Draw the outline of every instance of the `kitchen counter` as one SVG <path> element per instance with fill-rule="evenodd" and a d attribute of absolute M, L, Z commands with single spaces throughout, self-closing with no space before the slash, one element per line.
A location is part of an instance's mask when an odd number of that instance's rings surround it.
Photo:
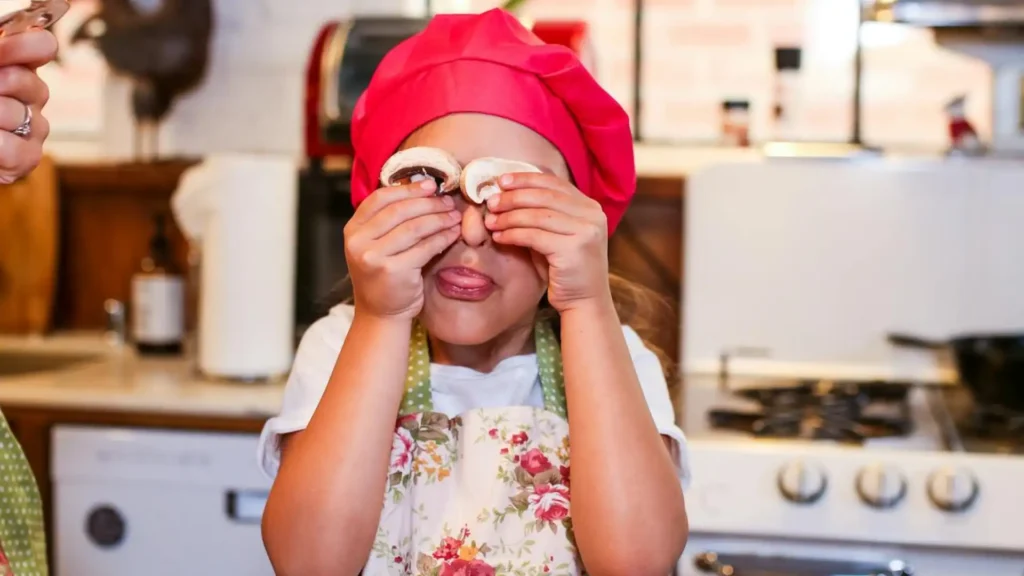
<path fill-rule="evenodd" d="M 693 146 L 682 146 L 637 144 L 634 148 L 635 161 L 638 176 L 650 178 L 683 178 L 705 167 L 721 163 L 754 162 L 763 158 L 763 152 L 760 147 L 741 148 L 737 147 Z"/>
<path fill-rule="evenodd" d="M 203 378 L 194 372 L 194 363 L 181 357 L 171 358 L 139 357 L 130 346 L 115 349 L 96 333 L 82 334 L 65 334 L 42 338 L 0 337 L 0 352 L 6 355 L 21 352 L 28 354 L 79 354 L 96 356 L 63 369 L 42 371 L 23 375 L 0 375 L 0 409 L 31 408 L 108 411 L 224 418 L 268 418 L 280 410 L 284 385 L 283 378 L 271 382 L 253 383 L 217 381 Z"/>

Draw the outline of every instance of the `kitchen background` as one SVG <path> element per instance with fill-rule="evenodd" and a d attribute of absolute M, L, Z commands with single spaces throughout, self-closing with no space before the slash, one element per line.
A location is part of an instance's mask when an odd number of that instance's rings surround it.
<path fill-rule="evenodd" d="M 846 141 L 851 137 L 858 2 L 854 0 L 649 0 L 643 3 L 641 93 L 643 109 L 640 135 L 654 142 L 708 146 L 721 136 L 720 106 L 724 100 L 749 100 L 751 107 L 751 135 L 754 140 L 770 139 L 775 75 L 774 48 L 795 46 L 803 50 L 798 82 L 802 100 L 797 107 L 794 132 L 800 139 Z M 299 5 L 281 0 L 220 0 L 214 3 L 216 22 L 210 72 L 198 91 L 181 99 L 162 130 L 162 150 L 168 154 L 195 154 L 227 150 L 297 153 L 301 151 L 302 78 L 314 34 L 325 20 L 356 14 L 422 14 L 422 0 L 309 0 Z M 967 112 L 983 137 L 990 133 L 991 73 L 986 63 L 936 46 L 931 31 L 897 24 L 868 22 L 863 25 L 863 140 L 874 145 L 940 149 L 948 142 L 944 106 L 957 95 L 967 95 Z M 55 120 L 51 147 L 69 156 L 128 156 L 131 152 L 131 124 L 125 102 L 126 84 L 106 74 L 103 62 L 88 45 L 68 47 L 66 64 L 49 66 L 44 72 L 54 88 L 49 113 Z M 535 19 L 584 19 L 590 26 L 597 59 L 597 76 L 630 112 L 634 111 L 634 2 L 626 0 L 532 0 L 521 13 Z M 499 4 L 485 0 L 436 0 L 433 8 L 440 11 L 477 11 Z M 57 28 L 69 34 L 97 0 L 74 0 L 74 10 Z"/>
<path fill-rule="evenodd" d="M 935 6 L 997 17 L 981 37 L 985 60 L 941 45 L 959 33 L 886 22 L 860 22 L 858 0 L 529 0 L 518 9 L 526 23 L 581 21 L 599 80 L 631 111 L 637 135 L 638 195 L 609 245 L 611 267 L 663 296 L 643 334 L 678 364 L 682 382 L 670 390 L 689 445 L 693 482 L 687 493 L 691 538 L 678 575 L 875 576 L 1021 576 L 1024 572 L 1024 502 L 1018 496 L 1024 477 L 1024 275 L 1018 248 L 1024 241 L 1024 4 L 1016 0 L 899 0 L 878 2 L 876 16 L 884 20 L 894 7 Z M 203 0 L 72 0 L 72 9 L 55 27 L 62 42 L 60 61 L 40 70 L 51 86 L 49 156 L 28 179 L 0 189 L 0 405 L 40 480 L 57 576 L 270 575 L 258 527 L 269 482 L 256 468 L 255 447 L 263 421 L 277 412 L 297 336 L 337 297 L 332 290 L 344 274 L 342 229 L 349 214 L 345 109 L 361 88 L 336 81 L 343 69 L 365 79 L 375 62 L 362 33 L 389 41 L 416 27 L 425 10 L 484 11 L 496 0 L 213 0 L 209 43 L 203 32 Z M 139 131 L 131 103 L 138 79 L 111 70 L 107 62 L 148 46 L 166 29 L 185 30 L 198 22 L 196 46 L 210 49 L 196 86 L 179 94 L 155 131 Z M 183 297 L 147 329 L 186 336 L 147 347 L 134 282 L 163 287 L 180 280 Z M 84 23 L 111 9 L 164 15 L 168 29 L 141 17 L 128 27 Z M 79 35 L 110 37 L 102 52 Z M 392 19 L 382 28 L 364 26 L 371 15 Z M 167 6 L 200 15 L 175 19 Z M 340 63 L 331 42 L 346 46 Z M 133 30 L 156 26 L 129 42 Z M 998 74 L 987 60 L 1007 62 Z M 28 3 L 7 0 L 0 10 Z"/>

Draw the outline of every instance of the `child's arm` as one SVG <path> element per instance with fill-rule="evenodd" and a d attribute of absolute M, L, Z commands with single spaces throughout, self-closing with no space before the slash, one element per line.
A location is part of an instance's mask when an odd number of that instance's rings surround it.
<path fill-rule="evenodd" d="M 265 546 L 277 573 L 283 576 L 358 574 L 369 556 L 379 521 L 395 424 L 405 383 L 412 321 L 423 304 L 422 267 L 458 237 L 458 212 L 453 211 L 451 201 L 433 196 L 433 180 L 421 184 L 378 190 L 360 205 L 345 231 L 346 251 L 355 294 L 355 314 L 322 397 L 305 430 L 291 435 L 283 448 L 281 464 L 264 513 L 263 527 Z"/>
<path fill-rule="evenodd" d="M 569 416 L 571 452 L 571 510 L 576 540 L 585 565 L 591 575 L 668 575 L 684 549 L 688 528 L 680 479 L 654 423 L 611 298 L 608 280 L 607 245 L 607 221 L 600 204 L 582 194 L 571 182 L 552 174 L 505 174 L 501 179 L 502 193 L 487 200 L 491 214 L 486 221 L 495 243 L 526 247 L 544 256 L 548 264 L 548 301 L 561 314 L 563 364 Z"/>
<path fill-rule="evenodd" d="M 379 519 L 384 493 L 393 434 L 406 374 L 411 321 L 402 319 L 388 320 L 362 316 L 357 312 L 340 353 L 332 375 L 318 406 L 305 430 L 290 435 L 281 447 L 281 465 L 264 512 L 263 533 L 267 550 L 277 573 L 282 575 L 357 574 L 369 556 Z"/>
<path fill-rule="evenodd" d="M 615 309 L 610 297 L 570 309 L 562 314 L 562 352 L 569 415 L 571 446 L 572 517 L 577 541 L 586 566 L 593 576 L 629 574 L 658 575 L 669 574 L 682 553 L 689 532 L 682 490 L 675 466 L 655 426 L 641 388 Z"/>

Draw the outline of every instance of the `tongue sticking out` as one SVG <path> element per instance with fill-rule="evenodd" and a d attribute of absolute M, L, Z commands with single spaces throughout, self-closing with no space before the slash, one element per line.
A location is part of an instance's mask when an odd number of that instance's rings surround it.
<path fill-rule="evenodd" d="M 472 270 L 457 268 L 450 268 L 439 271 L 438 275 L 446 282 L 463 289 L 480 289 L 489 286 L 492 282 L 489 278 Z"/>

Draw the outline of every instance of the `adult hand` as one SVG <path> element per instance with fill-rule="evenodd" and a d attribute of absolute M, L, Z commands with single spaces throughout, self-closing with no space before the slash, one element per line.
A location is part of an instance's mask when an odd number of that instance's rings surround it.
<path fill-rule="evenodd" d="M 380 189 L 371 194 L 359 206 L 345 228 L 345 249 L 357 310 L 374 316 L 411 319 L 421 312 L 424 301 L 422 270 L 432 259 L 452 244 L 461 234 L 461 213 L 454 208 L 454 200 L 449 196 L 435 197 L 436 183 L 429 179 L 407 185 Z"/>
<path fill-rule="evenodd" d="M 545 258 L 549 267 L 548 296 L 550 304 L 561 313 L 575 306 L 609 297 L 607 245 L 607 220 L 601 206 L 594 200 L 586 196 L 568 181 L 548 173 L 517 173 L 503 175 L 499 181 L 502 192 L 487 201 L 489 213 L 484 219 L 495 243 L 529 248 Z"/>
<path fill-rule="evenodd" d="M 43 144 L 49 133 L 49 124 L 41 111 L 49 98 L 49 88 L 36 73 L 37 68 L 52 61 L 56 56 L 58 44 L 54 35 L 47 30 L 32 30 L 27 32 L 0 38 L 0 184 L 10 184 L 33 170 L 40 162 Z M 14 133 L 30 116 L 29 133 L 22 136 Z"/>

